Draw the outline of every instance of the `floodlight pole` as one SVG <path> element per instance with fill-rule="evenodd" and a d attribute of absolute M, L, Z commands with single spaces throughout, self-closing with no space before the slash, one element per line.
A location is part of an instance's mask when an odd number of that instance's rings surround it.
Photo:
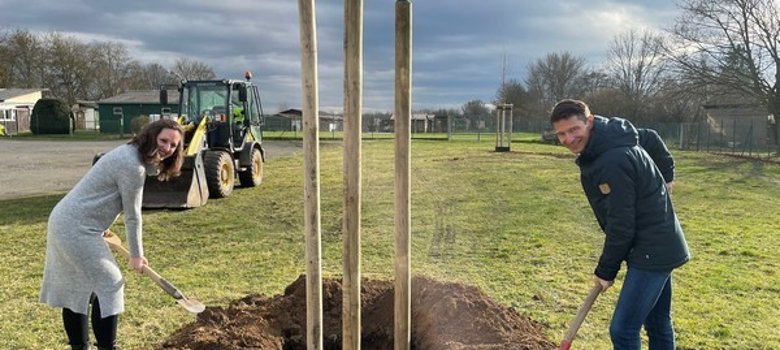
<path fill-rule="evenodd" d="M 360 242 L 361 214 L 361 171 L 362 93 L 362 60 L 363 0 L 346 0 L 344 15 L 345 27 L 344 50 L 345 59 L 344 76 L 344 151 L 343 159 L 344 175 L 343 220 L 343 292 L 342 327 L 343 339 L 342 350 L 359 350 L 361 341 L 361 277 L 360 268 L 361 246 Z"/>
<path fill-rule="evenodd" d="M 412 5 L 410 0 L 396 0 L 395 81 L 395 249 L 394 316 L 394 350 L 406 350 L 410 349 L 411 331 L 410 327 L 411 319 L 411 309 L 410 305 L 411 293 L 410 245 L 411 237 L 411 165 L 410 161 L 411 139 L 411 91 L 412 69 L 411 63 L 412 49 Z"/>
<path fill-rule="evenodd" d="M 322 325 L 322 285 L 321 262 L 321 235 L 320 204 L 319 137 L 317 62 L 317 52 L 315 6 L 314 0 L 299 0 L 301 55 L 303 141 L 304 161 L 304 222 L 306 253 L 306 273 L 307 317 L 306 332 L 307 350 L 319 350 L 323 348 Z"/>

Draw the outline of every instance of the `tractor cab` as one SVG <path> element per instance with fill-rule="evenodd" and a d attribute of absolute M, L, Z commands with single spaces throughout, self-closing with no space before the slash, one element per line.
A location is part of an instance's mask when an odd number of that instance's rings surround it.
<path fill-rule="evenodd" d="M 244 140 L 247 135 L 252 139 L 260 140 L 260 129 L 262 110 L 256 85 L 249 81 L 235 80 L 211 80 L 207 81 L 184 81 L 179 88 L 180 93 L 179 120 L 188 132 L 185 136 L 185 146 L 188 150 L 188 154 L 192 154 L 197 146 L 189 149 L 194 130 L 204 121 L 207 131 L 206 141 L 210 148 L 222 148 L 232 151 L 240 151 L 244 146 Z M 161 102 L 167 102 L 167 90 L 161 89 Z"/>

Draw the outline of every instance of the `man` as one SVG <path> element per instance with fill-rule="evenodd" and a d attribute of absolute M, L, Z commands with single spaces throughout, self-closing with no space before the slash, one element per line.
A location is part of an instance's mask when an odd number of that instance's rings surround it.
<path fill-rule="evenodd" d="M 635 129 L 629 121 L 619 118 L 609 119 L 592 115 L 587 105 L 582 101 L 566 99 L 556 104 L 549 118 L 560 142 L 577 156 L 576 163 L 580 168 L 582 186 L 600 226 L 606 235 L 602 252 L 595 270 L 594 280 L 605 292 L 612 284 L 624 260 L 628 268 L 610 326 L 610 335 L 614 349 L 641 349 L 640 331 L 643 324 L 648 335 L 650 350 L 675 349 L 674 331 L 671 318 L 672 270 L 686 263 L 691 257 L 680 225 L 673 208 L 670 196 L 673 184 L 674 170 L 673 158 L 658 135 L 652 130 Z"/>

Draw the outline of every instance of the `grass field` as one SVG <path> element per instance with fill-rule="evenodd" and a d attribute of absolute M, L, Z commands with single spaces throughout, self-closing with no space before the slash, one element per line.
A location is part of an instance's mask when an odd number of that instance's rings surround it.
<path fill-rule="evenodd" d="M 415 140 L 412 149 L 412 272 L 443 280 L 477 285 L 500 303 L 512 307 L 547 326 L 549 339 L 558 342 L 592 284 L 592 271 L 604 240 L 580 187 L 577 167 L 565 148 L 526 142 L 514 143 L 512 153 L 494 153 L 492 142 Z M 674 274 L 674 317 L 678 334 L 678 349 L 780 349 L 780 254 L 776 253 L 780 226 L 780 166 L 697 153 L 675 151 L 678 166 L 674 202 L 694 258 Z M 264 183 L 256 189 L 237 189 L 229 199 L 210 201 L 205 207 L 184 211 L 149 211 L 144 214 L 146 254 L 153 267 L 184 291 L 210 306 L 222 306 L 249 293 L 278 294 L 304 270 L 302 154 L 267 162 Z M 44 256 L 47 214 L 62 195 L 0 201 L 0 279 L 0 347 L 11 349 L 66 349 L 59 311 L 37 303 Z M 363 143 L 362 276 L 391 280 L 393 272 L 393 141 L 370 140 Z M 126 311 L 121 317 L 119 346 L 124 349 L 148 349 L 164 340 L 173 330 L 194 319 L 148 280 L 127 270 L 125 262 L 120 264 L 126 273 Z M 327 143 L 321 152 L 322 241 L 324 276 L 339 277 L 341 270 L 342 149 L 339 142 Z M 621 282 L 599 298 L 579 333 L 575 346 L 582 349 L 609 349 L 608 324 Z M 123 237 L 121 220 L 111 228 Z"/>

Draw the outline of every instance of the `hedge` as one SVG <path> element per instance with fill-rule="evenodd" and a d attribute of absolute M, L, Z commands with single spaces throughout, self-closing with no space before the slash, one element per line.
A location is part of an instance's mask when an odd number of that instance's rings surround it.
<path fill-rule="evenodd" d="M 30 128 L 33 134 L 71 134 L 73 129 L 73 118 L 71 114 L 71 110 L 67 103 L 60 99 L 44 98 L 38 101 L 34 107 L 30 122 Z"/>

